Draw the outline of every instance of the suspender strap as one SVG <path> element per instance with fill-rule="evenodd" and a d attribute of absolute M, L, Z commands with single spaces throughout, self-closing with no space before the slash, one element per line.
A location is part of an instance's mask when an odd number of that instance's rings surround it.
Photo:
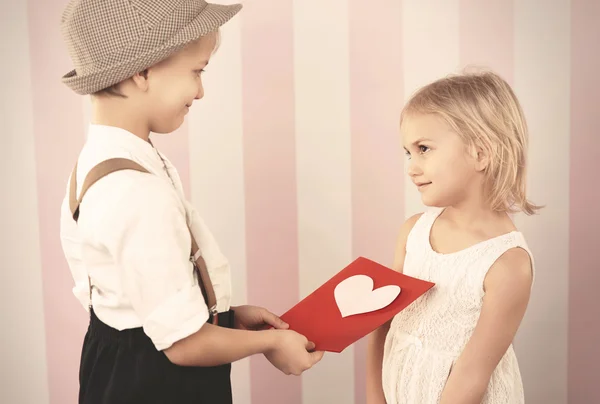
<path fill-rule="evenodd" d="M 71 176 L 70 189 L 70 207 L 74 220 L 77 221 L 79 214 L 79 207 L 83 198 L 90 187 L 96 182 L 108 174 L 118 171 L 127 169 L 136 170 L 141 172 L 150 173 L 144 167 L 131 160 L 123 158 L 114 158 L 112 159 L 106 160 L 93 167 L 85 178 L 79 198 L 76 198 L 77 183 L 76 179 L 77 163 L 75 166 Z"/>
<path fill-rule="evenodd" d="M 93 167 L 85 178 L 79 198 L 77 198 L 77 180 L 76 176 L 77 168 L 76 164 L 71 175 L 69 200 L 70 208 L 74 221 L 78 221 L 80 205 L 86 193 L 91 186 L 99 180 L 108 174 L 122 170 L 134 170 L 146 173 L 151 173 L 139 164 L 129 159 L 123 158 L 113 158 L 104 161 Z M 202 256 L 197 243 L 188 224 L 188 228 L 191 238 L 191 247 L 190 260 L 193 264 L 194 270 L 198 275 L 200 287 L 212 318 L 212 323 L 217 325 L 218 319 L 216 297 L 206 264 Z M 91 306 L 91 281 L 88 275 L 90 299 Z"/>

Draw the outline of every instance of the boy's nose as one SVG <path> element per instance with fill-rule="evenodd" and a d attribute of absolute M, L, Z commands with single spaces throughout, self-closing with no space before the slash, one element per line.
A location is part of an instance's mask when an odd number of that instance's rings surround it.
<path fill-rule="evenodd" d="M 203 98 L 204 94 L 204 90 L 202 85 L 201 83 L 198 87 L 196 96 L 195 97 L 196 100 Z"/>

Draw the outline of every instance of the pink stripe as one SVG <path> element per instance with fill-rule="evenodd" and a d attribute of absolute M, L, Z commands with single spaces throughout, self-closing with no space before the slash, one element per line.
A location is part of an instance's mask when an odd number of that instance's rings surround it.
<path fill-rule="evenodd" d="M 600 2 L 584 0 L 573 0 L 571 4 L 571 82 L 570 225 L 569 304 L 568 403 L 600 403 L 600 390 L 598 386 L 600 371 L 600 363 L 598 343 L 600 339 L 600 326 L 597 321 L 600 316 L 600 306 L 597 299 L 597 288 L 600 283 L 598 236 L 597 232 L 600 227 L 600 214 L 595 205 L 600 196 L 596 173 L 600 172 L 600 161 L 597 157 L 600 146 L 597 130 L 600 125 L 600 118 L 597 109 L 600 104 L 600 55 L 597 50 L 600 36 Z"/>
<path fill-rule="evenodd" d="M 401 2 L 391 2 L 384 0 L 373 0 L 369 2 L 354 0 L 349 2 L 350 35 L 349 54 L 351 103 L 352 179 L 352 242 L 353 256 L 365 256 L 391 267 L 398 231 L 403 221 L 404 209 L 404 191 L 403 157 L 400 144 L 398 122 L 403 100 L 403 76 L 401 16 L 402 12 Z M 355 404 L 364 403 L 366 395 L 366 338 L 355 345 Z"/>
<path fill-rule="evenodd" d="M 176 167 L 182 182 L 185 194 L 188 199 L 191 199 L 190 178 L 190 164 L 188 119 L 186 119 L 181 127 L 172 133 L 159 135 L 153 133 L 152 140 L 160 152 L 166 155 L 173 165 Z"/>
<path fill-rule="evenodd" d="M 244 156 L 246 219 L 248 297 L 250 304 L 263 306 L 280 315 L 299 301 L 297 211 L 295 145 L 292 0 L 255 0 L 246 4 L 242 13 L 243 105 Z M 263 404 L 300 404 L 302 400 L 300 378 L 285 376 L 273 367 L 262 357 L 252 357 L 251 362 L 252 403 Z"/>
<path fill-rule="evenodd" d="M 514 76 L 514 19 L 513 15 L 514 9 L 513 2 L 504 0 L 491 0 L 483 2 L 479 0 L 460 0 L 460 62 L 463 67 L 471 65 L 493 69 L 512 85 Z"/>
<path fill-rule="evenodd" d="M 72 66 L 60 35 L 59 26 L 64 1 L 41 1 L 29 0 L 29 29 L 30 41 L 32 93 L 38 201 L 38 213 L 40 228 L 40 246 L 42 265 L 45 322 L 50 396 L 50 402 L 57 404 L 77 402 L 79 361 L 83 337 L 87 324 L 87 315 L 71 292 L 73 282 L 61 248 L 59 234 L 59 219 L 61 203 L 65 193 L 67 181 L 83 142 L 82 100 L 61 83 L 60 79 Z"/>

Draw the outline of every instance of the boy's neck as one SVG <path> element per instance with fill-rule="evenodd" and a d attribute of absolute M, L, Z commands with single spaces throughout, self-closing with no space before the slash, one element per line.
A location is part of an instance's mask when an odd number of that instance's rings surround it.
<path fill-rule="evenodd" d="M 91 123 L 93 124 L 117 127 L 128 131 L 146 141 L 149 141 L 149 135 L 150 133 L 146 119 L 140 115 L 139 110 L 132 110 L 126 102 L 120 102 L 117 100 L 111 100 L 107 99 L 97 100 L 92 99 L 92 106 Z"/>

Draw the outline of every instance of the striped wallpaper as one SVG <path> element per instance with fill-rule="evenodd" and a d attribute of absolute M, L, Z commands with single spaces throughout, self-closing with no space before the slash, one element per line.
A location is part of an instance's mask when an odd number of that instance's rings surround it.
<path fill-rule="evenodd" d="M 187 193 L 211 227 L 232 264 L 235 302 L 263 305 L 281 314 L 360 254 L 390 266 L 397 232 L 404 218 L 422 209 L 418 194 L 407 181 L 397 127 L 400 109 L 407 97 L 421 85 L 471 64 L 496 69 L 513 85 L 524 106 L 531 131 L 529 193 L 534 202 L 548 205 L 538 217 L 515 217 L 534 251 L 538 273 L 531 304 L 515 343 L 529 404 L 600 403 L 600 305 L 596 298 L 600 283 L 599 214 L 596 206 L 599 195 L 600 59 L 600 0 L 296 0 L 247 0 L 241 14 L 224 27 L 222 44 L 204 75 L 206 96 L 190 113 L 186 122 L 174 135 L 155 137 L 155 143 L 179 168 Z M 67 0 L 0 0 L 1 88 L 0 100 L 2 197 L 2 269 L 0 277 L 2 310 L 0 402 L 10 404 L 76 403 L 78 360 L 88 318 L 71 293 L 72 281 L 59 243 L 59 209 L 70 170 L 83 143 L 89 116 L 89 100 L 73 95 L 59 80 L 71 66 L 59 33 L 60 14 Z M 365 403 L 365 344 L 362 340 L 341 354 L 327 354 L 320 364 L 300 378 L 282 376 L 260 356 L 234 364 L 233 376 L 236 404 L 276 404 Z"/>

